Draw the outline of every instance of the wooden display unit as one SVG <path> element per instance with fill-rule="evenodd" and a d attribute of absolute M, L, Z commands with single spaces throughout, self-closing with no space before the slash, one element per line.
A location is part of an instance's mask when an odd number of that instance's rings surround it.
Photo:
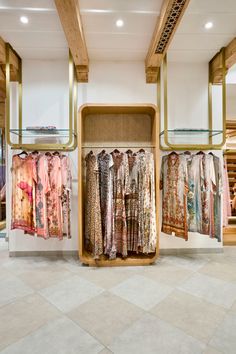
<path fill-rule="evenodd" d="M 79 116 L 79 124 L 78 147 L 79 156 L 78 165 L 78 194 L 79 200 L 78 209 L 79 213 L 78 217 L 79 223 L 79 256 L 82 263 L 92 266 L 126 266 L 148 265 L 154 263 L 159 254 L 159 220 L 158 222 L 159 209 L 159 125 L 156 107 L 150 104 L 138 105 L 140 104 L 126 105 L 100 105 L 86 104 L 80 107 Z M 84 245 L 84 218 L 86 201 L 85 198 L 85 163 L 84 159 L 87 153 L 92 150 L 97 153 L 104 149 L 108 152 L 112 151 L 116 148 L 121 151 L 125 151 L 129 148 L 136 152 L 141 148 L 153 152 L 155 163 L 156 204 L 157 238 L 156 252 L 147 255 L 132 253 L 125 259 L 118 257 L 114 260 L 109 260 L 107 256 L 102 256 L 99 260 L 95 260 L 92 255 L 86 252 Z"/>

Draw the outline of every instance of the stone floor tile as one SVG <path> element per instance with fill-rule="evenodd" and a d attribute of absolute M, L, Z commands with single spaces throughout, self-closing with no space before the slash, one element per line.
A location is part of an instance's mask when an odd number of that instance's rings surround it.
<path fill-rule="evenodd" d="M 222 321 L 226 314 L 226 310 L 223 307 L 212 304 L 198 297 L 186 293 L 179 290 L 174 290 L 170 295 L 150 311 L 153 314 L 184 331 L 188 334 L 198 339 L 207 343 L 211 338 L 216 328 Z"/>
<path fill-rule="evenodd" d="M 222 352 L 217 350 L 214 348 L 210 346 L 208 346 L 204 352 L 204 354 L 224 354 Z"/>
<path fill-rule="evenodd" d="M 236 274 L 235 270 L 236 266 L 234 263 L 224 262 L 215 262 L 213 261 L 208 263 L 199 270 L 200 273 L 208 275 L 225 281 L 234 282 L 236 283 Z"/>
<path fill-rule="evenodd" d="M 146 267 L 140 274 L 158 282 L 160 282 L 173 287 L 180 285 L 192 275 L 193 275 L 193 271 L 183 268 L 171 265 L 172 264 L 165 263 L 161 263 L 157 265 L 159 266 L 153 267 Z"/>
<path fill-rule="evenodd" d="M 123 298 L 124 299 L 140 307 L 145 310 L 148 310 L 155 306 L 158 303 L 163 300 L 166 296 L 170 294 L 173 288 L 163 284 L 159 284 L 156 282 L 143 276 L 135 275 L 121 283 L 110 290 L 112 293 Z"/>
<path fill-rule="evenodd" d="M 179 329 L 151 315 L 147 314 L 132 325 L 118 337 L 114 341 L 108 348 L 112 350 L 116 354 L 132 353 L 139 354 L 145 354 L 143 353 L 154 354 L 160 353 L 167 354 L 171 354 L 175 353 L 182 354 L 199 354 L 204 352 L 205 345 L 196 339 L 186 334 Z"/>
<path fill-rule="evenodd" d="M 98 353 L 101 354 L 111 354 L 114 353 L 107 348 L 105 348 L 100 352 Z"/>
<path fill-rule="evenodd" d="M 108 292 L 105 292 L 94 298 L 67 314 L 70 318 L 95 337 L 106 346 L 111 343 L 113 339 L 121 333 L 131 324 L 142 316 L 143 312 L 140 308 Z"/>
<path fill-rule="evenodd" d="M 227 282 L 199 273 L 195 273 L 195 274 L 179 287 L 179 289 L 196 296 L 198 296 L 214 304 L 222 306 L 226 308 L 230 308 L 236 299 L 236 284 L 231 283 Z"/>
<path fill-rule="evenodd" d="M 10 275 L 7 271 L 6 273 L 2 273 L 0 277 L 0 307 L 9 303 L 19 298 L 33 293 L 34 292 L 32 288 L 27 285 L 21 280 L 11 274 Z"/>
<path fill-rule="evenodd" d="M 187 255 L 175 256 L 171 255 L 169 256 L 165 256 L 163 262 L 166 262 L 172 265 L 184 268 L 192 271 L 196 271 L 200 269 L 209 262 L 209 258 L 208 255 L 192 254 L 194 255 Z"/>
<path fill-rule="evenodd" d="M 63 312 L 68 312 L 85 302 L 98 295 L 104 291 L 104 289 L 95 285 L 88 281 L 77 276 L 78 275 L 74 275 L 69 278 L 65 280 L 51 286 L 47 288 L 39 290 L 39 293 L 43 296 L 50 302 Z"/>
<path fill-rule="evenodd" d="M 100 268 L 91 268 L 93 269 L 84 268 L 80 267 L 77 271 L 76 274 L 85 279 L 86 279 L 91 282 L 106 289 L 107 289 L 111 288 L 125 280 L 129 278 L 133 275 L 129 270 L 119 267 L 120 268 L 115 270 L 112 268 L 106 268 L 108 267 Z"/>
<path fill-rule="evenodd" d="M 1 352 L 1 354 L 20 354 L 18 353 L 27 354 L 75 354 L 98 354 L 103 348 L 103 346 L 91 336 L 72 321 L 65 317 L 56 319 L 47 324 L 15 343 L 11 345 Z"/>
<path fill-rule="evenodd" d="M 44 324 L 58 316 L 60 316 L 60 312 L 56 308 L 50 304 L 43 298 L 37 294 L 33 294 L 20 299 L 5 306 L 0 309 L 0 349 L 1 349 L 14 342 L 24 336 L 37 329 Z"/>
<path fill-rule="evenodd" d="M 40 289 L 48 287 L 65 279 L 70 277 L 73 274 L 66 269 L 62 267 L 52 268 L 52 270 L 49 266 L 48 269 L 44 268 L 37 268 L 33 270 L 24 272 L 22 273 L 18 276 L 24 283 L 37 290 Z"/>
<path fill-rule="evenodd" d="M 236 352 L 236 316 L 233 314 L 228 314 L 223 321 L 218 327 L 209 343 L 213 348 L 215 348 L 225 354 L 235 354 Z"/>

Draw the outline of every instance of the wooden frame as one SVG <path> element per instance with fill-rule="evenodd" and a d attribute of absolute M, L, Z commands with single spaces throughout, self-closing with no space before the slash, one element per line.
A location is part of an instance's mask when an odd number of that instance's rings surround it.
<path fill-rule="evenodd" d="M 89 61 L 88 56 L 81 18 L 80 13 L 78 0 L 54 0 L 57 10 L 67 41 L 70 50 L 72 54 L 73 60 L 76 68 L 77 82 L 88 82 Z"/>
<path fill-rule="evenodd" d="M 79 154 L 78 161 L 78 204 L 79 236 L 79 257 L 82 263 L 92 266 L 129 266 L 148 265 L 154 263 L 159 253 L 159 126 L 157 109 L 154 105 L 148 104 L 141 105 L 137 104 L 126 105 L 84 104 L 79 111 L 79 121 L 78 150 Z M 142 117 L 146 116 L 146 126 L 148 131 L 148 124 L 150 123 L 149 137 L 148 145 L 145 141 L 146 146 L 151 148 L 154 155 L 155 163 L 156 208 L 157 238 L 156 252 L 150 255 L 138 254 L 129 256 L 125 259 L 118 257 L 114 260 L 110 260 L 103 255 L 99 260 L 95 260 L 85 249 L 84 244 L 84 187 L 83 156 L 85 149 L 98 148 L 126 148 L 130 147 L 137 148 L 144 147 L 139 145 L 139 140 L 137 144 L 131 141 L 120 141 L 123 146 L 117 141 L 113 140 L 113 146 L 111 146 L 111 142 L 107 140 L 110 146 L 104 141 L 99 140 L 102 130 L 97 130 L 97 124 L 99 124 L 99 118 L 103 119 L 103 116 L 107 117 L 107 115 L 112 115 L 109 119 L 107 129 L 103 129 L 107 135 L 107 139 L 109 139 L 109 129 L 113 128 L 114 132 L 118 131 L 116 121 L 125 114 L 123 122 L 127 122 L 127 128 L 129 124 L 129 129 L 134 126 L 132 119 L 139 119 L 138 116 Z M 89 141 L 86 142 L 86 135 L 91 137 L 91 131 L 94 136 L 93 144 Z M 92 119 L 96 124 L 85 124 L 87 119 Z M 127 133 L 126 125 L 122 131 L 122 139 Z M 137 128 L 145 118 L 142 118 L 137 125 Z M 130 114 L 130 121 L 126 118 Z M 86 133 L 86 125 L 88 127 Z M 139 138 L 141 139 L 142 133 Z"/>
<path fill-rule="evenodd" d="M 159 69 L 173 37 L 183 16 L 188 5 L 190 0 L 163 0 L 162 8 L 155 27 L 152 38 L 146 58 L 145 62 L 146 82 L 149 83 L 157 83 L 159 73 Z"/>

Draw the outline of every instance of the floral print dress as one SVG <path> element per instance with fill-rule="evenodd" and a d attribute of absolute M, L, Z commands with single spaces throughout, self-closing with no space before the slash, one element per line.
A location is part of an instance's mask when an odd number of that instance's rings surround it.
<path fill-rule="evenodd" d="M 186 241 L 188 237 L 187 204 L 188 182 L 187 163 L 186 158 L 182 156 L 175 153 L 170 154 L 162 158 L 161 177 L 161 187 L 163 191 L 162 196 L 162 232 L 172 235 L 173 234 L 178 237 L 184 238 Z"/>
<path fill-rule="evenodd" d="M 99 186 L 99 172 L 97 159 L 92 151 L 85 156 L 86 168 L 86 201 L 85 224 L 85 244 L 86 250 L 92 253 L 95 259 L 100 258 L 98 257 L 103 254 L 102 223 L 101 225 L 100 199 Z"/>
<path fill-rule="evenodd" d="M 37 180 L 36 163 L 35 159 L 29 155 L 22 159 L 19 155 L 14 155 L 12 161 L 12 191 L 13 189 L 12 198 L 12 218 L 11 229 L 19 229 L 23 230 L 27 233 L 34 234 L 36 228 L 35 221 L 34 208 L 35 188 Z"/>

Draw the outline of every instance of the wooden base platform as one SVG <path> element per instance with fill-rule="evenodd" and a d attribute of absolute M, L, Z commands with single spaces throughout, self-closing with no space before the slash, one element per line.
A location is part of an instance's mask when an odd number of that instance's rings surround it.
<path fill-rule="evenodd" d="M 231 225 L 233 226 L 228 226 L 223 229 L 223 245 L 226 246 L 235 246 L 236 244 L 236 225 Z"/>
<path fill-rule="evenodd" d="M 117 257 L 117 258 L 113 260 L 109 260 L 109 258 L 105 256 L 101 256 L 100 259 L 94 259 L 91 254 L 85 252 L 84 254 L 79 257 L 81 262 L 86 265 L 95 267 L 120 266 L 140 266 L 149 265 L 154 264 L 157 258 L 157 254 L 155 253 L 148 255 L 140 255 L 136 254 L 134 255 L 130 255 L 126 258 Z"/>

